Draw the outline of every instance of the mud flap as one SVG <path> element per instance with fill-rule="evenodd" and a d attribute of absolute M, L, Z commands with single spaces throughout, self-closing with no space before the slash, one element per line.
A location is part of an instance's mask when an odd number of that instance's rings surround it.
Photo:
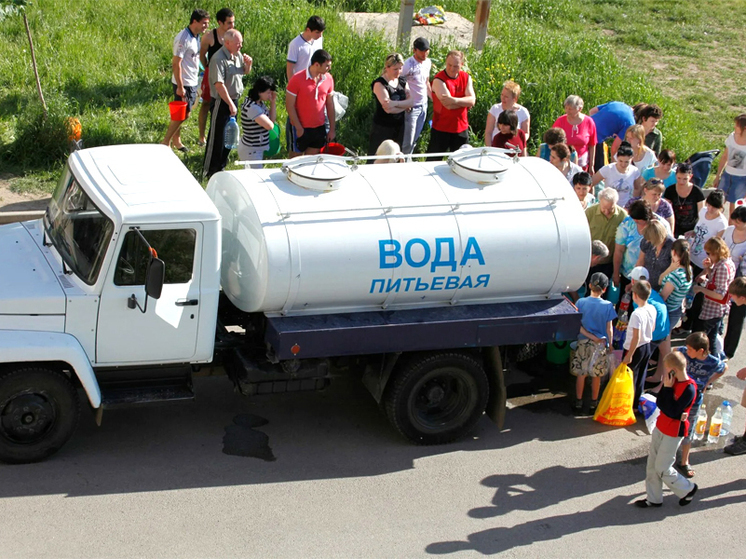
<path fill-rule="evenodd" d="M 502 356 L 499 347 L 490 347 L 484 349 L 484 363 L 488 378 L 490 387 L 490 393 L 486 408 L 486 415 L 496 424 L 499 429 L 503 429 L 506 411 L 506 400 L 507 400 Z"/>

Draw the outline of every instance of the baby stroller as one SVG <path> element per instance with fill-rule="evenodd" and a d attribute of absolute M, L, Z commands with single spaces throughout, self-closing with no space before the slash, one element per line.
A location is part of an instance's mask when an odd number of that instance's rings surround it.
<path fill-rule="evenodd" d="M 720 153 L 720 149 L 707 150 L 709 151 L 696 152 L 687 159 L 686 162 L 692 165 L 693 173 L 692 182 L 697 186 L 703 189 L 708 177 L 714 160 Z"/>

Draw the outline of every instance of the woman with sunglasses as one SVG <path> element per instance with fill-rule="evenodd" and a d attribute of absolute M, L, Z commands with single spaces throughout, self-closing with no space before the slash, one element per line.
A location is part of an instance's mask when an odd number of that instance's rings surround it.
<path fill-rule="evenodd" d="M 675 221 L 673 209 L 669 201 L 663 198 L 663 194 L 666 189 L 662 180 L 657 178 L 653 178 L 644 183 L 642 196 L 631 198 L 625 207 L 626 211 L 634 201 L 641 199 L 647 201 L 653 212 L 667 221 L 673 232 L 675 228 Z"/>

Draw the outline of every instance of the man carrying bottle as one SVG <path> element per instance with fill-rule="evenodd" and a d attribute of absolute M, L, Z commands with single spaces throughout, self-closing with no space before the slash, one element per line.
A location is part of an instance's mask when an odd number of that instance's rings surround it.
<path fill-rule="evenodd" d="M 207 178 L 224 169 L 227 163 L 230 149 L 225 147 L 224 142 L 225 127 L 231 116 L 235 117 L 238 111 L 238 101 L 243 91 L 242 75 L 251 71 L 253 59 L 247 54 L 240 55 L 240 50 L 242 46 L 242 35 L 237 29 L 231 29 L 225 33 L 223 40 L 223 47 L 214 54 L 210 60 L 209 67 L 211 102 L 211 122 L 208 136 L 203 169 L 204 174 Z"/>

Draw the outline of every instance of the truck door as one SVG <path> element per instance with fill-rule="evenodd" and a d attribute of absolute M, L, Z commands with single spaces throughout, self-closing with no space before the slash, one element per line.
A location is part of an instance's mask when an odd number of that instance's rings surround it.
<path fill-rule="evenodd" d="M 149 259 L 149 252 L 137 233 L 126 227 L 119 236 L 119 246 L 102 291 L 97 325 L 96 358 L 97 364 L 123 364 L 175 362 L 188 362 L 195 353 L 200 307 L 200 265 L 202 226 L 199 222 L 171 228 L 145 225 L 139 229 L 165 264 L 165 280 L 161 297 L 157 300 L 149 298 L 145 313 L 128 305 L 128 301 L 134 293 L 140 306 L 145 306 L 145 276 Z"/>

